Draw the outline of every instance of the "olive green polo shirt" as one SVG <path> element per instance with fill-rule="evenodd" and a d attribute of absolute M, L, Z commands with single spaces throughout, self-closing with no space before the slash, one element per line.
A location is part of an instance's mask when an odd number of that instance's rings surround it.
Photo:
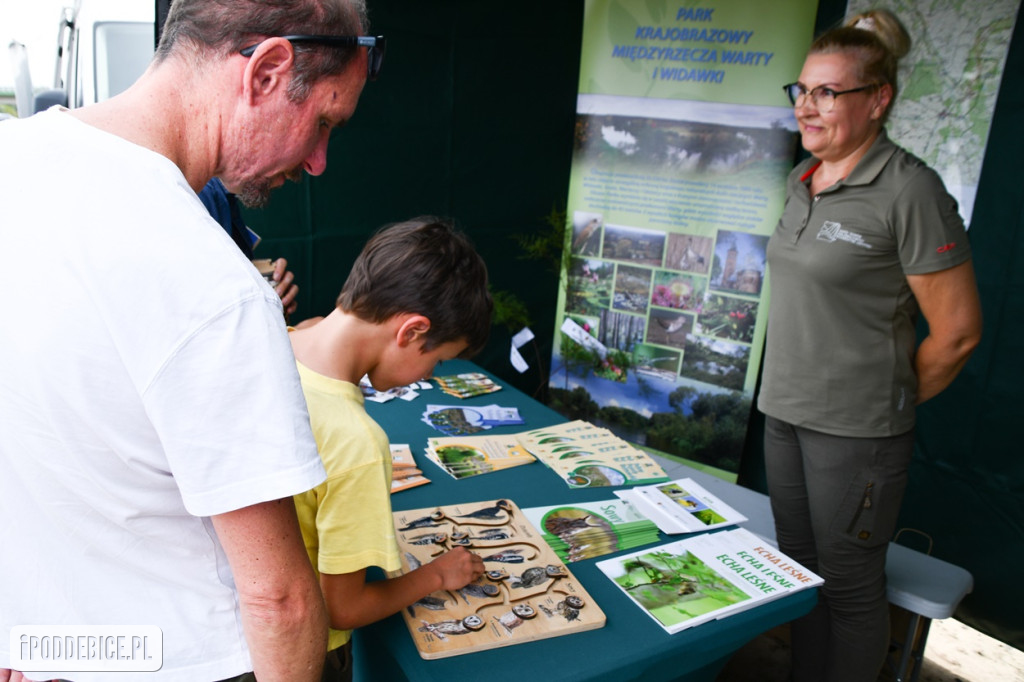
<path fill-rule="evenodd" d="M 811 158 L 798 165 L 788 177 L 785 208 L 767 249 L 770 302 L 763 376 L 758 408 L 765 414 L 790 423 L 834 435 L 857 437 L 880 437 L 902 434 L 913 427 L 917 385 L 913 362 L 916 345 L 915 323 L 919 309 L 905 276 L 942 271 L 971 258 L 967 235 L 954 200 L 946 191 L 940 177 L 924 163 L 891 142 L 883 131 L 848 177 L 811 198 L 808 180 L 819 160 Z"/>

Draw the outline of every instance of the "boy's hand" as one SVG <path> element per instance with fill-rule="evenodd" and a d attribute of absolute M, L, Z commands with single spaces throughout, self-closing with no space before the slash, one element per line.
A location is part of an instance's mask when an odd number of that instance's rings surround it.
<path fill-rule="evenodd" d="M 484 571 L 484 564 L 480 556 L 461 547 L 457 547 L 434 559 L 429 565 L 435 569 L 441 579 L 441 589 L 450 590 L 458 590 L 480 577 Z"/>
<path fill-rule="evenodd" d="M 274 268 L 273 278 L 275 291 L 281 299 L 284 310 L 286 315 L 290 315 L 295 312 L 297 305 L 296 299 L 298 291 L 298 286 L 294 284 L 294 274 L 287 270 L 287 260 L 284 258 L 278 258 L 273 262 Z"/>

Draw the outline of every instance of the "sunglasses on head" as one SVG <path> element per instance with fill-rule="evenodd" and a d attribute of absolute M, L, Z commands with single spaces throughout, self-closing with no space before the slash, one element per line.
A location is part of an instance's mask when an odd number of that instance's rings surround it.
<path fill-rule="evenodd" d="M 368 64 L 367 80 L 372 81 L 376 80 L 381 68 L 386 48 L 386 39 L 382 36 L 342 36 L 320 35 L 286 35 L 281 37 L 294 44 L 299 43 L 308 43 L 333 47 L 343 47 L 355 45 L 367 47 Z M 255 51 L 259 43 L 244 47 L 239 53 L 246 57 L 250 57 Z"/>

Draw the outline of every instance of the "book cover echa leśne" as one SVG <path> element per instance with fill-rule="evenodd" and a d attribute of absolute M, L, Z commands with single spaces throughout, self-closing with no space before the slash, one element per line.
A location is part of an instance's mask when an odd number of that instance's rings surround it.
<path fill-rule="evenodd" d="M 742 527 L 693 535 L 683 539 L 598 562 L 597 567 L 666 632 L 673 633 L 734 614 L 821 584 L 823 579 L 788 557 L 766 541 Z"/>

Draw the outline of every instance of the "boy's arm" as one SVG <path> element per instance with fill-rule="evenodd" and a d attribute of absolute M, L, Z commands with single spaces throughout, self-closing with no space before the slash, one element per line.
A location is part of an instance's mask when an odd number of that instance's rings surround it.
<path fill-rule="evenodd" d="M 316 586 L 316 579 L 303 544 L 292 497 L 258 504 L 210 517 L 230 565 L 238 592 L 244 633 L 250 649 L 257 678 L 318 681 L 328 645 L 323 599 Z"/>
<path fill-rule="evenodd" d="M 350 630 L 375 622 L 393 614 L 435 591 L 460 589 L 483 574 L 483 561 L 479 556 L 461 547 L 457 547 L 415 570 L 397 577 L 379 581 L 365 582 L 365 569 L 344 574 L 321 574 L 320 579 L 329 614 L 331 627 L 341 630 Z"/>

